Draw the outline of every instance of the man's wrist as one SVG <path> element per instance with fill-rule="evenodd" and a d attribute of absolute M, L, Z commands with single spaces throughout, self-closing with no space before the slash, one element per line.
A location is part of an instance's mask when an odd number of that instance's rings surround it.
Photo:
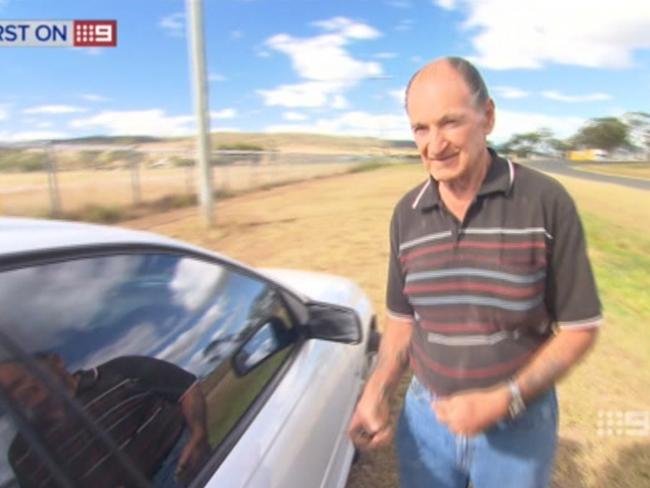
<path fill-rule="evenodd" d="M 499 420 L 508 417 L 508 409 L 510 401 L 510 392 L 508 387 L 506 383 L 501 383 L 494 388 L 494 393 L 497 399 L 496 402 L 498 406 L 497 409 L 498 415 L 495 420 Z"/>
<path fill-rule="evenodd" d="M 522 414 L 526 408 L 520 389 L 515 379 L 510 379 L 507 383 L 507 387 L 509 392 L 508 415 L 509 418 L 515 418 Z"/>

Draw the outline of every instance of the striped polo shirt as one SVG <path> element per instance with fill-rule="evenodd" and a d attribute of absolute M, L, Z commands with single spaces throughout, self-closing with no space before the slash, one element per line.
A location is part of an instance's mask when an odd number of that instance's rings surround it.
<path fill-rule="evenodd" d="M 575 329 L 600 326 L 601 320 L 600 304 L 587 252 L 582 226 L 572 199 L 559 183 L 543 174 L 503 159 L 490 149 L 492 160 L 483 183 L 463 222 L 448 211 L 440 197 L 436 181 L 430 178 L 405 195 L 394 210 L 390 231 L 391 244 L 387 293 L 388 314 L 400 319 L 411 319 L 413 326 L 410 354 L 411 366 L 419 380 L 437 394 L 444 395 L 467 389 L 491 386 L 513 376 L 559 328 Z"/>

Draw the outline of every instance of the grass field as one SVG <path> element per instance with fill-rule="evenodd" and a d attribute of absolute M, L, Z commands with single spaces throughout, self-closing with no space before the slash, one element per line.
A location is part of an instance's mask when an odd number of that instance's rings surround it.
<path fill-rule="evenodd" d="M 576 168 L 586 171 L 597 173 L 612 175 L 646 179 L 650 180 L 650 162 L 647 161 L 643 162 L 618 163 L 612 164 L 584 164 L 576 165 Z"/>
<path fill-rule="evenodd" d="M 650 320 L 650 192 L 568 178 L 560 178 L 575 199 L 583 217 L 606 318 L 596 349 L 559 387 L 561 414 L 560 444 L 553 485 L 558 488 L 642 488 L 650 485 Z M 393 205 L 405 191 L 424 179 L 419 165 L 408 165 L 305 182 L 221 201 L 216 210 L 216 227 L 208 230 L 203 227 L 195 209 L 181 209 L 125 223 L 130 227 L 145 229 L 184 239 L 224 253 L 256 266 L 299 268 L 345 275 L 359 282 L 369 294 L 377 309 L 380 322 L 383 318 L 383 299 L 388 245 L 387 236 L 388 222 Z M 348 488 L 385 488 L 397 486 L 392 447 L 365 455 L 353 469 Z M 644 418 L 648 428 L 644 436 L 598 435 L 599 411 L 637 412 L 635 427 L 643 427 Z"/>

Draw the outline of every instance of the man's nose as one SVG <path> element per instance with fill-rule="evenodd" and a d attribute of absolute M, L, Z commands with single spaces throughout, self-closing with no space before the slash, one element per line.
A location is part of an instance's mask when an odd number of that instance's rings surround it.
<path fill-rule="evenodd" d="M 427 144 L 427 156 L 431 159 L 436 159 L 444 154 L 447 147 L 447 141 L 442 132 L 438 130 L 430 130 L 428 139 Z"/>

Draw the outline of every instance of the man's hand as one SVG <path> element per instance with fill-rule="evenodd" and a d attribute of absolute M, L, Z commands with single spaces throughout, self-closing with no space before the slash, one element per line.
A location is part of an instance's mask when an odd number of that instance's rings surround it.
<path fill-rule="evenodd" d="M 188 482 L 196 473 L 206 458 L 210 448 L 207 441 L 206 414 L 205 400 L 200 383 L 196 382 L 187 390 L 180 400 L 182 412 L 189 430 L 190 436 L 179 457 L 176 468 L 176 478 L 184 482 Z"/>
<path fill-rule="evenodd" d="M 361 449 L 373 449 L 388 444 L 392 437 L 393 431 L 390 419 L 390 407 L 388 399 L 377 399 L 367 398 L 371 395 L 364 395 L 357 405 L 349 425 L 348 432 L 351 439 L 356 446 Z"/>
<path fill-rule="evenodd" d="M 389 317 L 383 334 L 375 368 L 368 381 L 349 424 L 348 433 L 354 444 L 361 449 L 372 449 L 386 444 L 391 440 L 393 431 L 390 421 L 390 399 L 402 375 L 408 366 L 408 350 L 412 329 L 412 321 L 408 319 L 398 319 Z"/>
<path fill-rule="evenodd" d="M 507 415 L 510 398 L 510 394 L 506 384 L 491 388 L 461 392 L 445 397 L 440 397 L 434 400 L 431 404 L 439 422 L 446 425 L 451 432 L 461 435 L 473 436 L 489 428 L 499 420 Z"/>
<path fill-rule="evenodd" d="M 209 452 L 209 446 L 205 438 L 192 438 L 190 437 L 180 454 L 176 467 L 176 478 L 185 482 L 189 481 L 202 465 Z"/>

